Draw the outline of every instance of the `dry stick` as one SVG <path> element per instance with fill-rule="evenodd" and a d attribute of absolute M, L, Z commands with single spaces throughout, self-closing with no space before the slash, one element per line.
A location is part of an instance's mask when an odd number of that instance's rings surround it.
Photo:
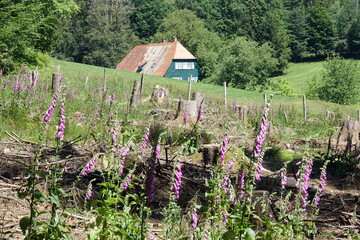
<path fill-rule="evenodd" d="M 286 112 L 284 110 L 283 114 L 284 112 L 285 122 L 288 123 L 288 117 Z"/>
<path fill-rule="evenodd" d="M 307 96 L 303 95 L 303 118 L 305 123 L 307 121 L 307 117 L 306 104 L 306 97 Z"/>
<path fill-rule="evenodd" d="M 188 88 L 188 100 L 191 100 L 191 88 L 192 80 L 192 76 L 191 74 L 188 80 L 189 83 Z"/>
<path fill-rule="evenodd" d="M 17 138 L 6 131 L 4 131 L 5 133 L 6 134 L 17 142 L 20 143 L 21 143 L 21 141 L 17 139 Z"/>

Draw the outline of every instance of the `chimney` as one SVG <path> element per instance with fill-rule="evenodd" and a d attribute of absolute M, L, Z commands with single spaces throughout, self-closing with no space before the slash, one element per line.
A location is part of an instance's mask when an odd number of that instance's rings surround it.
<path fill-rule="evenodd" d="M 166 43 L 167 41 L 166 37 L 165 39 L 164 37 L 162 40 L 163 43 Z"/>
<path fill-rule="evenodd" d="M 173 36 L 173 41 L 176 42 L 177 42 L 177 37 L 175 36 Z"/>

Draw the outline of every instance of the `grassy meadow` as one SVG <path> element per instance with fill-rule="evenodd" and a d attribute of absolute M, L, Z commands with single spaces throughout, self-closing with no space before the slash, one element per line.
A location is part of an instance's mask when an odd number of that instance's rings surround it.
<path fill-rule="evenodd" d="M 68 135 L 70 139 L 75 138 L 80 135 L 86 135 L 90 127 L 82 122 L 87 117 L 104 107 L 100 101 L 104 84 L 104 68 L 88 65 L 52 59 L 49 66 L 40 70 L 41 86 L 44 90 L 34 96 L 38 98 L 38 105 L 26 106 L 26 100 L 18 96 L 23 103 L 10 111 L 16 111 L 16 115 L 0 115 L 1 124 L 0 139 L 9 138 L 5 132 L 14 131 L 23 139 L 32 140 L 38 139 L 33 133 L 33 129 L 39 128 L 42 124 L 40 120 L 45 113 L 51 102 L 52 94 L 49 90 L 51 86 L 51 75 L 60 65 L 60 72 L 64 74 L 63 85 L 70 97 L 67 103 L 67 110 L 70 119 L 79 121 L 75 124 L 69 124 Z M 280 138 L 285 139 L 296 137 L 305 137 L 326 138 L 333 130 L 333 123 L 324 119 L 324 112 L 328 110 L 338 113 L 337 121 L 343 118 L 350 118 L 355 119 L 358 105 L 345 106 L 317 100 L 307 100 L 307 109 L 309 122 L 304 129 L 302 118 L 302 95 L 306 80 L 320 74 L 322 69 L 322 61 L 314 63 L 305 63 L 291 64 L 286 75 L 280 76 L 288 81 L 300 96 L 296 97 L 274 96 L 271 108 L 276 116 L 273 120 L 274 126 L 278 128 Z M 126 110 L 131 94 L 134 81 L 141 78 L 140 74 L 112 69 L 106 69 L 106 86 L 108 90 L 108 97 L 114 93 L 116 97 L 115 104 L 110 108 L 106 109 L 107 114 L 117 114 L 119 118 L 126 116 L 141 121 L 148 118 L 147 114 L 152 108 L 152 104 L 144 104 L 128 115 Z M 180 96 L 187 99 L 188 82 L 178 80 L 146 75 L 143 98 L 150 97 L 155 84 L 170 89 L 170 97 L 176 99 Z M 248 91 L 227 87 L 227 96 L 228 109 L 234 104 L 260 109 L 263 102 L 263 93 L 252 91 Z M 224 88 L 220 86 L 200 82 L 192 84 L 192 92 L 197 91 L 205 93 L 207 99 L 219 104 L 219 111 L 223 111 Z M 6 90 L 1 92 L 4 105 L 11 104 L 10 98 L 14 97 L 12 85 L 15 83 L 9 82 Z M 103 129 L 105 123 L 98 123 L 94 128 Z M 7 79 L 4 75 L 1 79 L 2 85 L 6 85 Z M 48 131 L 57 131 L 55 126 Z M 290 135 L 288 129 L 294 129 Z M 252 124 L 254 119 L 250 119 Z"/>
<path fill-rule="evenodd" d="M 48 67 L 40 70 L 39 77 L 34 81 L 25 69 L 14 75 L 0 77 L 0 141 L 4 156 L 1 160 L 5 170 L 21 164 L 18 171 L 23 177 L 19 193 L 8 187 L 8 194 L 25 201 L 18 217 L 9 220 L 15 227 L 19 221 L 22 231 L 0 231 L 0 238 L 23 235 L 27 239 L 154 239 L 200 239 L 325 239 L 312 219 L 320 218 L 319 212 L 328 206 L 320 200 L 326 178 L 326 169 L 341 169 L 343 175 L 357 163 L 354 156 L 345 156 L 328 159 L 320 158 L 328 139 L 348 116 L 354 118 L 358 106 L 342 106 L 321 101 L 307 101 L 308 120 L 304 122 L 302 112 L 301 82 L 317 73 L 322 63 L 292 65 L 284 76 L 298 92 L 298 97 L 274 96 L 271 102 L 264 105 L 263 93 L 227 88 L 227 109 L 224 105 L 224 87 L 203 83 L 193 83 L 191 90 L 205 93 L 205 105 L 200 107 L 196 117 L 189 118 L 186 112 L 174 119 L 178 101 L 170 101 L 162 103 L 149 101 L 155 84 L 170 89 L 170 98 L 187 98 L 188 82 L 152 76 L 145 76 L 143 103 L 132 109 L 128 108 L 134 81 L 141 79 L 139 74 L 109 69 L 103 68 L 53 59 Z M 59 67 L 64 77 L 57 92 L 51 91 L 51 75 Z M 209 164 L 205 163 L 205 145 L 215 146 L 218 150 Z M 308 193 L 310 174 L 318 188 L 315 195 Z M 294 190 L 285 182 L 296 174 L 298 189 Z M 234 104 L 246 107 L 246 117 L 233 109 Z M 325 118 L 324 110 L 334 111 L 336 115 L 332 118 Z M 69 222 L 65 220 L 73 216 L 83 220 Z M 357 211 L 352 201 L 350 215 Z M 25 149 L 32 154 L 22 159 Z M 359 237 L 357 233 L 348 231 L 347 235 Z M 8 207 L 0 202 L 0 210 Z M 357 225 L 356 217 L 349 224 Z M 265 171 L 262 166 L 264 160 L 265 168 L 274 172 Z M 287 149 L 291 142 L 295 147 Z M 13 204 L 12 197 L 7 204 Z"/>

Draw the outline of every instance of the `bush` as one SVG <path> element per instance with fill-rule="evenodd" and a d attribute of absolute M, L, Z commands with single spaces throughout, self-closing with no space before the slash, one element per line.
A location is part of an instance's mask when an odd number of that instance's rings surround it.
<path fill-rule="evenodd" d="M 322 100 L 345 105 L 357 103 L 360 99 L 360 75 L 357 69 L 357 62 L 354 60 L 345 60 L 339 57 L 333 57 L 327 59 L 324 66 L 325 70 L 323 74 L 321 79 L 313 81 L 309 87 L 307 92 L 310 97 L 314 98 L 318 98 Z"/>
<path fill-rule="evenodd" d="M 276 78 L 278 79 L 275 79 L 270 82 L 270 87 L 271 91 L 278 94 L 278 95 L 285 96 L 293 97 L 296 95 L 294 89 L 290 86 L 289 81 L 286 80 L 281 78 Z"/>

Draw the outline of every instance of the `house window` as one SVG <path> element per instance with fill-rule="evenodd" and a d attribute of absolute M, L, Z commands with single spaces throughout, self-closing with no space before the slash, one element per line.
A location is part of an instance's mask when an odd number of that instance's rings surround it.
<path fill-rule="evenodd" d="M 182 77 L 172 77 L 172 79 L 177 79 L 182 80 Z"/>
<path fill-rule="evenodd" d="M 188 80 L 188 81 L 195 82 L 199 81 L 198 80 L 198 77 L 190 77 L 189 75 Z"/>
<path fill-rule="evenodd" d="M 175 65 L 175 69 L 194 69 L 195 67 L 194 62 L 176 62 Z"/>

